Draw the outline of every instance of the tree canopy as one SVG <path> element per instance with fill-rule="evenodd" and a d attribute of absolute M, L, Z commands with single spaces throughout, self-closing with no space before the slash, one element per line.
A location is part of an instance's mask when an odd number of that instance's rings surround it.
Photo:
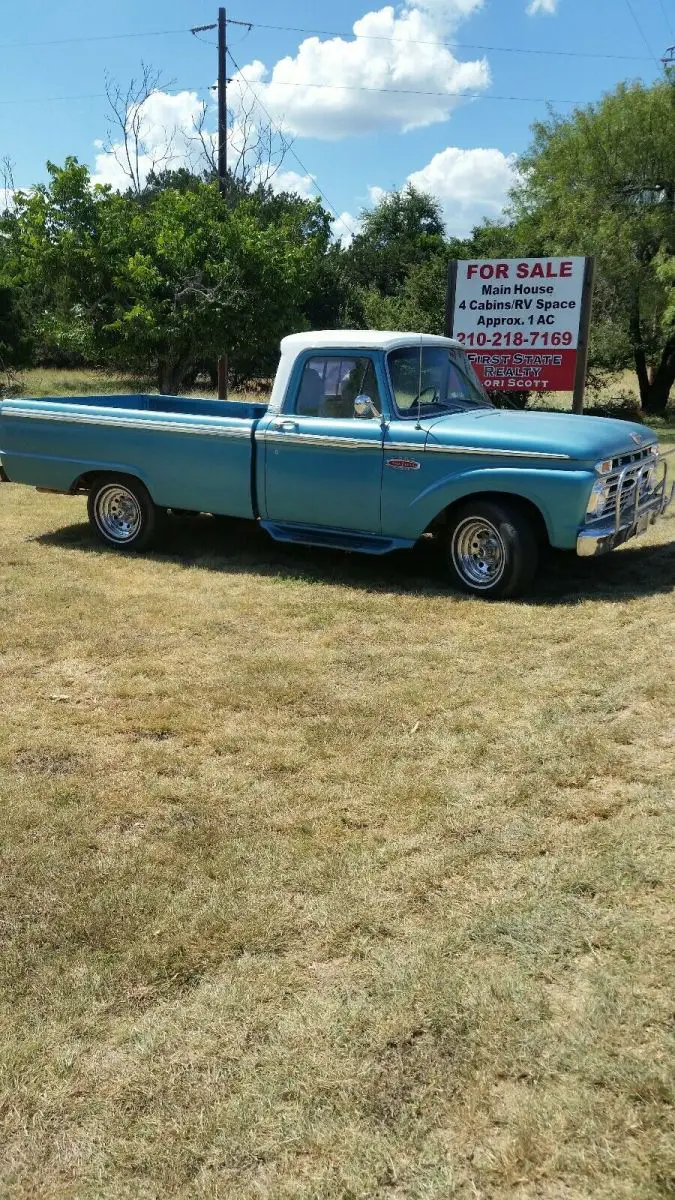
<path fill-rule="evenodd" d="M 62 168 L 48 164 L 50 182 L 16 198 L 14 211 L 3 219 L 2 275 L 20 297 L 23 313 L 32 313 L 33 336 L 44 352 L 73 352 L 156 374 L 161 390 L 177 390 L 196 363 L 227 350 L 235 373 L 243 376 L 271 367 L 270 356 L 284 332 L 309 325 L 313 306 L 325 308 L 324 290 L 331 223 L 317 202 L 257 189 L 232 206 L 222 198 L 215 183 L 196 178 L 152 182 L 147 193 L 122 195 L 90 182 L 87 168 L 70 158 Z"/>
<path fill-rule="evenodd" d="M 614 370 L 633 359 L 643 406 L 648 412 L 664 409 L 675 375 L 675 332 L 672 325 L 672 267 L 675 239 L 675 83 L 667 79 L 648 88 L 640 84 L 622 85 L 595 105 L 576 111 L 569 119 L 555 118 L 535 125 L 532 147 L 520 162 L 521 181 L 514 191 L 512 213 L 518 247 L 527 247 L 530 253 L 594 254 L 598 271 L 592 358 L 598 367 Z"/>

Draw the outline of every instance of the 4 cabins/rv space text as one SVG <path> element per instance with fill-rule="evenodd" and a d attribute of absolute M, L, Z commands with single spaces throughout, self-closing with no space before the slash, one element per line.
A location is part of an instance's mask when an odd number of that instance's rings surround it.
<path fill-rule="evenodd" d="M 549 339 L 544 332 L 559 324 L 556 315 L 577 312 L 577 319 L 569 324 L 578 326 L 578 299 L 574 297 L 556 297 L 556 284 L 531 282 L 535 280 L 573 280 L 574 263 L 568 260 L 557 264 L 552 262 L 488 263 L 470 263 L 467 267 L 467 281 L 481 280 L 480 297 L 462 298 L 457 305 L 457 312 L 468 310 L 475 314 L 476 332 L 458 332 L 459 340 L 469 345 L 500 347 L 512 345 L 516 347 L 560 346 L 571 347 L 574 341 L 573 329 L 556 330 Z M 529 331 L 535 329 L 540 331 L 533 336 L 480 338 L 480 328 L 502 330 L 515 327 Z"/>

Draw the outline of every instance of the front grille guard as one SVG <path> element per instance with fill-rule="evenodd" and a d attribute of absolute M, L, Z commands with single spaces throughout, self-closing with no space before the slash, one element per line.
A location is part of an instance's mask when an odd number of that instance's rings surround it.
<path fill-rule="evenodd" d="M 657 453 L 643 460 L 639 465 L 628 463 L 619 472 L 611 474 L 608 479 L 612 486 L 616 477 L 616 491 L 611 500 L 611 506 L 598 516 L 586 523 L 591 526 L 601 521 L 606 522 L 613 508 L 615 533 L 618 533 L 622 527 L 633 524 L 645 513 L 651 513 L 654 519 L 664 512 L 673 499 L 675 492 L 675 482 L 668 491 L 668 464 L 665 460 L 675 452 L 675 448 L 663 454 Z M 662 475 L 653 488 L 645 494 L 643 485 L 655 467 L 658 472 L 662 468 Z"/>

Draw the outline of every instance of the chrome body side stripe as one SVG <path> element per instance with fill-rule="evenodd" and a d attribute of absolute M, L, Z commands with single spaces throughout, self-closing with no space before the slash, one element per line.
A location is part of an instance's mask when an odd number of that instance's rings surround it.
<path fill-rule="evenodd" d="M 513 450 L 474 446 L 458 446 L 424 443 L 391 442 L 385 442 L 385 450 L 425 453 L 435 453 L 482 456 L 489 456 L 562 460 L 570 460 L 572 456 L 562 453 L 556 453 L 532 450 Z"/>
<path fill-rule="evenodd" d="M 67 423 L 102 426 L 115 428 L 136 429 L 154 432 L 173 432 L 250 440 L 252 422 L 248 422 L 245 429 L 210 424 L 190 425 L 164 419 L 155 420 L 151 418 L 146 420 L 123 417 L 72 414 L 49 410 L 41 412 L 33 410 L 14 408 L 4 403 L 2 409 L 3 415 L 47 421 L 52 420 Z M 246 420 L 241 417 L 234 420 Z"/>
<path fill-rule="evenodd" d="M 381 452 L 383 448 L 381 437 L 374 439 L 362 439 L 352 438 L 336 435 L 321 435 L 306 433 L 292 433 L 269 429 L 261 431 L 256 431 L 256 440 L 305 445 L 325 446 L 330 448 L 345 449 L 376 449 Z"/>

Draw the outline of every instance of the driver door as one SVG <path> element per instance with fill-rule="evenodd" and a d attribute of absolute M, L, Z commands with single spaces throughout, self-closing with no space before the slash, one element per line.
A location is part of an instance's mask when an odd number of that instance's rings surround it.
<path fill-rule="evenodd" d="M 267 520 L 278 523 L 379 534 L 381 526 L 381 498 L 383 439 L 381 394 L 373 358 L 363 353 L 337 353 L 306 356 L 286 410 L 270 422 L 265 434 L 265 499 Z M 371 413 L 362 417 L 355 414 L 355 399 L 366 395 L 372 402 Z M 368 406 L 360 401 L 357 411 L 367 411 Z"/>

